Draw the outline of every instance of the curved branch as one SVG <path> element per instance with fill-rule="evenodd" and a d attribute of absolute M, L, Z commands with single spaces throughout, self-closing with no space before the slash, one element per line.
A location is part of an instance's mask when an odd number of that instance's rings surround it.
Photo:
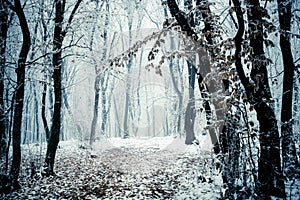
<path fill-rule="evenodd" d="M 244 22 L 243 13 L 241 8 L 241 4 L 239 0 L 233 0 L 233 3 L 235 7 L 236 15 L 238 22 L 238 30 L 234 38 L 236 48 L 235 55 L 235 63 L 237 72 L 242 83 L 246 91 L 249 91 L 249 89 L 248 89 L 250 85 L 249 81 L 244 72 L 244 71 L 241 59 L 241 45 L 245 29 Z"/>
<path fill-rule="evenodd" d="M 176 20 L 180 26 L 183 32 L 184 30 L 187 34 L 189 36 L 193 37 L 193 39 L 197 41 L 198 39 L 198 37 L 194 30 L 191 28 L 189 24 L 187 19 L 185 17 L 175 1 L 176 0 L 167 0 L 167 3 L 171 14 Z"/>
<path fill-rule="evenodd" d="M 74 19 L 75 14 L 78 9 L 80 4 L 82 1 L 83 0 L 78 0 L 75 5 L 72 11 L 68 20 L 66 28 L 62 31 L 62 36 L 63 38 L 66 34 L 71 24 L 73 19 Z"/>

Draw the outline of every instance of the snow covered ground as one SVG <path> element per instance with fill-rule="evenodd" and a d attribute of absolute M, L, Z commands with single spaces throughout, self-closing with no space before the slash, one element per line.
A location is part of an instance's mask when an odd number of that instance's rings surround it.
<path fill-rule="evenodd" d="M 217 199 L 220 195 L 222 191 L 222 182 L 220 174 L 213 167 L 213 154 L 208 151 L 202 151 L 198 146 L 194 145 L 186 146 L 183 139 L 169 137 L 158 137 L 154 138 L 137 138 L 123 139 L 117 138 L 105 139 L 95 142 L 92 148 L 85 144 L 77 141 L 69 142 L 60 142 L 60 147 L 57 152 L 56 167 L 56 176 L 52 177 L 41 177 L 38 173 L 31 177 L 30 163 L 33 162 L 37 169 L 38 169 L 42 162 L 45 149 L 38 145 L 34 146 L 27 146 L 23 147 L 24 157 L 20 179 L 23 187 L 20 191 L 5 195 L 0 196 L 1 199 Z"/>

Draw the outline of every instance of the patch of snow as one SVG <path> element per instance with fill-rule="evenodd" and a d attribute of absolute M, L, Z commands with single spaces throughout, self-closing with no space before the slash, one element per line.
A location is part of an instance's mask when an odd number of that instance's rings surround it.
<path fill-rule="evenodd" d="M 118 148 L 156 148 L 161 150 L 173 142 L 174 138 L 170 136 L 166 137 L 134 137 L 126 139 L 118 138 L 112 138 L 108 139 L 111 144 Z"/>
<path fill-rule="evenodd" d="M 198 145 L 185 145 L 183 138 L 165 137 L 147 138 L 142 137 L 129 139 L 113 138 L 108 139 L 102 138 L 94 143 L 92 148 L 78 141 L 60 142 L 55 163 L 55 168 L 56 176 L 44 177 L 38 175 L 31 177 L 26 170 L 32 160 L 40 168 L 44 158 L 39 156 L 40 151 L 23 151 L 24 154 L 20 179 L 23 189 L 19 191 L 9 194 L 9 198 L 16 199 L 24 198 L 37 199 L 72 199 L 76 198 L 83 199 L 200 199 L 215 199 L 220 197 L 222 186 L 222 180 L 220 174 L 215 169 L 213 165 L 213 157 L 210 152 L 202 151 Z M 8 197 L 0 195 L 0 199 Z"/>

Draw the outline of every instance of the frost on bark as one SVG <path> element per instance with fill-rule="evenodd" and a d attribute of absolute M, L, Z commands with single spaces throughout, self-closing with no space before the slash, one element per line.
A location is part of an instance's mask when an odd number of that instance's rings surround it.
<path fill-rule="evenodd" d="M 271 196 L 284 197 L 284 184 L 282 179 L 282 175 L 280 153 L 280 141 L 277 121 L 273 107 L 270 103 L 272 98 L 268 81 L 267 63 L 264 52 L 263 24 L 262 23 L 263 11 L 261 6 L 259 0 L 249 1 L 249 8 L 247 13 L 248 17 L 248 24 L 250 32 L 250 45 L 253 49 L 253 54 L 252 69 L 250 75 L 252 80 L 256 82 L 252 92 L 252 96 L 250 97 L 253 101 L 255 111 L 256 110 L 260 128 L 260 134 L 259 138 L 261 150 L 259 160 L 258 178 L 260 183 L 259 189 L 263 196 Z"/>
<path fill-rule="evenodd" d="M 200 18 L 199 20 L 195 20 L 196 25 L 200 23 L 200 19 L 202 19 L 204 22 L 204 27 L 201 32 L 204 34 L 207 41 L 207 46 L 211 47 L 215 46 L 214 42 L 213 34 L 211 33 L 215 32 L 212 21 L 212 15 L 211 11 L 209 7 L 209 2 L 206 0 L 197 0 L 196 3 L 197 10 L 195 18 Z M 223 133 L 226 128 L 224 123 L 218 128 L 214 127 L 212 107 L 211 106 L 211 102 L 208 100 L 203 100 L 203 107 L 205 111 L 206 118 L 209 129 L 209 134 L 213 145 L 214 153 L 216 154 L 220 153 L 220 146 L 226 145 L 222 138 L 227 137 Z M 208 92 L 215 92 L 216 87 L 209 88 L 214 91 L 208 91 L 208 87 L 203 81 L 206 75 L 210 73 L 211 71 L 210 61 L 208 59 L 202 59 L 198 62 L 201 63 L 200 69 L 201 73 L 198 73 L 198 84 L 202 99 L 208 99 Z M 224 120 L 224 108 L 220 107 L 215 101 L 215 108 L 216 112 L 217 120 L 222 121 Z M 211 60 L 215 60 L 216 54 L 211 48 L 207 48 L 208 52 L 211 58 Z M 203 55 L 205 54 L 204 58 L 208 57 L 204 52 L 199 52 L 199 58 L 201 54 Z M 220 134 L 220 139 L 219 137 Z"/>
<path fill-rule="evenodd" d="M 62 25 L 64 17 L 65 1 L 55 0 L 55 24 L 54 33 L 53 46 L 54 44 L 53 51 L 53 56 L 52 60 L 53 68 L 53 76 L 52 76 L 54 83 L 54 98 L 55 96 L 54 110 L 51 129 L 47 149 L 45 161 L 43 167 L 45 168 L 43 173 L 46 175 L 54 175 L 54 163 L 57 146 L 59 142 L 59 138 L 61 126 L 61 117 L 62 91 L 61 82 L 62 60 L 62 54 L 61 49 L 63 40 L 62 31 Z"/>
<path fill-rule="evenodd" d="M 59 142 L 59 138 L 61 129 L 61 117 L 62 95 L 62 47 L 64 38 L 72 21 L 77 10 L 82 0 L 78 0 L 75 5 L 72 11 L 68 20 L 66 28 L 63 31 L 63 25 L 66 0 L 55 0 L 54 4 L 55 8 L 55 20 L 54 18 L 55 24 L 54 30 L 53 47 L 53 55 L 52 59 L 53 71 L 53 76 L 52 76 L 54 83 L 54 96 L 55 100 L 54 105 L 54 109 L 51 128 L 49 141 L 48 143 L 45 161 L 44 161 L 42 174 L 46 176 L 53 175 L 54 173 L 54 164 L 57 147 Z"/>
<path fill-rule="evenodd" d="M 245 27 L 244 22 L 243 13 L 241 9 L 241 4 L 239 0 L 234 0 L 233 2 L 235 6 L 238 23 L 238 31 L 234 39 L 236 46 L 235 58 L 236 68 L 240 79 L 245 89 L 249 103 L 253 106 L 257 114 L 257 119 L 259 123 L 259 129 L 260 133 L 259 137 L 260 147 L 260 154 L 258 164 L 258 175 L 257 192 L 264 198 L 268 198 L 271 196 L 284 197 L 284 184 L 282 180 L 282 176 L 280 154 L 280 142 L 276 116 L 272 105 L 270 87 L 268 81 L 267 63 L 264 51 L 263 25 L 262 21 L 263 9 L 260 5 L 259 0 L 249 1 L 248 4 L 247 14 L 249 31 L 247 37 L 250 41 L 250 45 L 253 50 L 251 56 L 253 57 L 252 62 L 252 68 L 250 73 L 250 77 L 253 81 L 253 83 L 249 81 L 248 77 L 246 77 L 240 57 L 242 41 Z"/>
<path fill-rule="evenodd" d="M 293 113 L 293 93 L 295 77 L 294 75 L 295 69 L 294 61 L 291 49 L 290 37 L 291 25 L 292 12 L 291 11 L 292 6 L 292 2 L 287 0 L 278 0 L 278 11 L 280 27 L 280 46 L 282 54 L 284 74 L 283 77 L 283 84 L 281 116 L 281 120 L 282 124 L 281 128 L 282 146 L 282 151 L 283 165 L 284 175 L 288 177 L 290 181 L 297 171 L 297 166 L 299 168 L 297 161 L 296 149 L 295 145 L 293 129 L 293 123 L 292 119 Z"/>
<path fill-rule="evenodd" d="M 5 154 L 7 145 L 6 138 L 6 131 L 7 129 L 5 121 L 6 121 L 5 107 L 4 96 L 5 87 L 4 86 L 5 65 L 6 61 L 5 57 L 6 47 L 6 43 L 8 28 L 8 8 L 4 1 L 1 1 L 0 4 L 0 147 L 1 145 L 0 152 L 0 158 L 2 158 Z"/>
<path fill-rule="evenodd" d="M 185 122 L 184 126 L 186 134 L 186 137 L 185 144 L 192 144 L 195 139 L 194 126 L 196 114 L 195 107 L 195 99 L 194 90 L 195 80 L 196 70 L 192 65 L 192 64 L 188 62 L 188 66 L 189 82 L 189 89 L 188 87 L 189 94 L 189 98 L 185 114 Z"/>
<path fill-rule="evenodd" d="M 96 77 L 94 83 L 94 102 L 93 117 L 91 126 L 90 141 L 90 145 L 92 145 L 95 139 L 96 129 L 98 118 L 98 113 L 99 107 L 98 109 L 99 103 L 99 82 L 100 76 L 98 75 L 99 73 L 96 65 L 95 67 Z M 91 33 L 90 46 L 89 46 L 91 53 L 93 50 L 93 44 L 95 33 L 96 28 L 96 24 L 98 21 L 99 14 L 98 13 L 99 1 L 96 1 L 96 16 L 92 29 Z"/>
<path fill-rule="evenodd" d="M 30 33 L 25 15 L 23 9 L 19 0 L 15 0 L 14 5 L 10 5 L 11 9 L 15 12 L 19 20 L 22 33 L 22 46 L 19 55 L 16 72 L 17 76 L 17 85 L 15 93 L 14 115 L 13 124 L 13 128 L 12 132 L 13 136 L 13 153 L 12 158 L 13 156 L 11 167 L 10 176 L 12 185 L 12 189 L 18 189 L 20 186 L 18 180 L 20 170 L 21 158 L 21 150 L 20 146 L 21 142 L 21 134 L 22 120 L 24 96 L 25 72 L 25 66 L 26 61 L 30 48 L 31 44 Z"/>
<path fill-rule="evenodd" d="M 196 114 L 195 107 L 195 98 L 194 91 L 195 87 L 196 69 L 189 61 L 187 61 L 188 71 L 188 84 L 189 82 L 188 88 L 189 96 L 185 114 L 185 122 L 184 127 L 186 135 L 185 144 L 192 144 L 195 139 L 194 126 Z M 188 11 L 191 11 L 193 7 L 192 5 L 192 1 L 190 0 L 184 0 L 184 5 Z M 189 23 L 191 27 L 194 27 L 194 22 L 193 15 L 192 13 L 189 17 L 188 23 Z"/>
<path fill-rule="evenodd" d="M 188 103 L 186 112 L 185 121 L 185 128 L 187 135 L 186 144 L 191 144 L 194 139 L 195 139 L 194 132 L 193 128 L 195 119 L 195 111 L 192 111 L 192 109 L 195 109 L 194 97 L 193 92 L 191 88 L 194 88 L 195 76 L 197 72 L 194 65 L 193 67 L 191 63 L 188 63 L 189 69 L 189 95 L 191 98 Z M 198 37 L 192 28 L 197 22 L 193 20 L 194 16 L 192 15 L 187 18 L 183 15 L 179 8 L 177 4 L 174 0 L 168 0 L 167 3 L 171 14 L 175 18 L 184 33 L 185 33 L 189 36 L 197 43 Z M 208 12 L 209 14 L 208 6 L 205 4 L 208 2 L 197 0 L 196 3 L 198 9 L 201 10 L 201 18 L 203 18 L 205 23 L 204 29 L 202 30 L 209 44 L 212 45 L 212 37 L 209 33 L 212 28 L 208 20 Z M 203 77 L 207 74 L 209 69 L 209 65 L 204 64 L 202 60 L 198 62 L 203 64 L 200 67 L 200 68 L 204 68 L 205 74 L 198 74 L 198 83 L 202 98 L 206 98 L 207 97 L 205 88 L 207 88 L 203 82 Z M 209 125 L 213 122 L 211 122 L 212 112 L 209 100 L 208 102 L 206 99 L 203 103 L 203 106 L 205 110 L 205 114 Z M 218 140 L 217 135 L 218 130 L 214 129 L 215 128 L 210 128 L 210 136 L 212 141 L 214 145 L 216 145 Z M 192 10 L 192 1 L 186 0 L 185 5 L 188 10 Z M 215 152 L 218 152 L 215 147 Z M 197 52 L 201 54 L 203 52 Z"/>
<path fill-rule="evenodd" d="M 45 65 L 45 67 L 42 71 L 44 74 L 43 81 L 43 85 L 41 105 L 41 116 L 47 143 L 49 140 L 50 136 L 50 132 L 48 123 L 46 115 L 46 103 L 48 87 L 47 83 L 48 77 L 47 68 Z M 42 34 L 43 43 L 45 44 L 47 43 L 48 33 L 48 28 L 47 26 L 44 12 L 45 8 L 45 0 L 42 0 L 41 3 L 41 9 L 40 7 L 42 27 L 43 29 Z M 45 56 L 47 52 L 47 47 L 44 47 L 42 51 Z M 47 55 L 44 59 L 44 63 L 47 63 L 48 61 Z"/>

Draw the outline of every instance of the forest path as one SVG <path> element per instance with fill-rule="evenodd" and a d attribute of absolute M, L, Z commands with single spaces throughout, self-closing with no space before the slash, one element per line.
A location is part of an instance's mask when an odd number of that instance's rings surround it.
<path fill-rule="evenodd" d="M 145 173 L 150 172 L 153 170 L 162 169 L 160 170 L 166 169 L 173 166 L 176 161 L 182 157 L 189 151 L 191 152 L 191 149 L 195 152 L 195 148 L 190 148 L 184 144 L 184 139 L 175 139 L 171 137 L 157 138 L 136 138 L 126 139 L 114 138 L 106 140 L 97 141 L 93 146 L 92 154 L 93 153 L 99 156 L 99 159 L 106 163 L 113 163 L 113 167 L 118 168 L 123 171 L 130 173 Z"/>
<path fill-rule="evenodd" d="M 26 154 L 20 178 L 23 189 L 10 195 L 0 197 L 4 199 L 185 199 L 215 199 L 220 196 L 221 186 L 221 178 L 219 173 L 215 170 L 211 153 L 201 151 L 197 145 L 186 146 L 179 140 L 175 140 L 164 142 L 165 138 L 147 139 L 128 139 L 124 140 L 118 139 L 113 139 L 121 141 L 103 140 L 95 143 L 92 149 L 88 148 L 82 144 L 73 142 L 66 143 L 62 142 L 57 152 L 56 167 L 55 166 L 56 176 L 44 178 L 37 174 L 31 178 L 27 170 L 30 165 L 30 161 L 36 161 L 36 165 L 41 165 L 36 160 L 41 160 L 38 155 Z"/>

